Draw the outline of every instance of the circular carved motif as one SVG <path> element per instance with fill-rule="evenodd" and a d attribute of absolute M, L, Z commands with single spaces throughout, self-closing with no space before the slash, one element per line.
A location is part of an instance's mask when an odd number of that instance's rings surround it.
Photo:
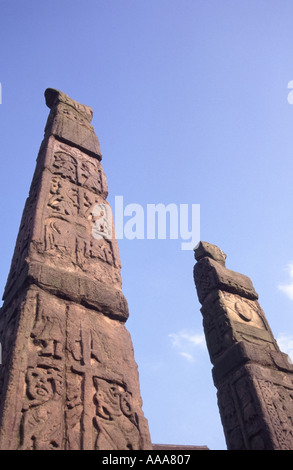
<path fill-rule="evenodd" d="M 241 319 L 247 322 L 251 321 L 253 317 L 253 312 L 251 308 L 245 303 L 240 302 L 236 302 L 235 305 L 235 310 Z"/>

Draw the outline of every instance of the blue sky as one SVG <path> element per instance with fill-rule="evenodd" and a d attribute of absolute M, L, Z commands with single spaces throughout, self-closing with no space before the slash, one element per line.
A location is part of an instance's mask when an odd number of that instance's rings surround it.
<path fill-rule="evenodd" d="M 31 180 L 48 113 L 43 94 L 47 87 L 57 88 L 94 109 L 93 124 L 100 141 L 110 194 L 108 200 L 113 206 L 117 195 L 122 195 L 125 204 L 201 204 L 201 239 L 216 244 L 227 253 L 227 267 L 251 277 L 271 327 L 284 351 L 293 353 L 293 157 L 293 105 L 288 102 L 288 83 L 293 80 L 293 0 L 139 0 L 0 0 L 0 80 L 2 87 L 2 103 L 0 107 L 0 170 L 1 252 L 0 285 L 5 286 L 22 211 Z M 144 412 L 149 422 L 153 443 L 208 445 L 211 449 L 226 449 L 218 411 L 208 355 L 203 338 L 202 321 L 192 275 L 194 261 L 192 251 L 181 251 L 181 240 L 123 240 L 119 244 L 122 266 L 123 291 L 129 301 L 130 317 L 127 326 L 132 336 L 139 371 Z"/>

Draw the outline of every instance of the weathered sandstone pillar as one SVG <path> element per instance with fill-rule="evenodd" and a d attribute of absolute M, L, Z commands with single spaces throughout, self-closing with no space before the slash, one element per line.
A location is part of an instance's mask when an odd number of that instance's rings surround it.
<path fill-rule="evenodd" d="M 111 208 L 106 200 L 108 192 L 106 179 L 101 163 L 101 153 L 99 143 L 91 124 L 92 110 L 56 90 L 49 89 L 44 93 L 50 111 L 29 194 L 24 210 L 11 267 L 3 297 L 4 303 L 0 313 L 0 337 L 3 359 L 0 368 L 0 449 L 46 450 L 50 449 L 85 450 L 135 450 L 152 448 L 146 419 L 143 414 L 137 367 L 134 358 L 132 342 L 125 325 L 128 315 L 128 304 L 121 290 L 120 259 L 111 218 Z"/>
<path fill-rule="evenodd" d="M 199 300 L 202 305 L 203 324 L 210 357 L 213 366 L 213 378 L 218 391 L 218 403 L 227 444 L 229 450 L 293 450 L 293 367 L 286 354 L 281 352 L 267 322 L 265 315 L 258 302 L 258 296 L 249 278 L 226 268 L 225 263 L 226 256 L 217 246 L 201 241 L 195 250 L 196 264 L 194 268 L 194 278 Z"/>

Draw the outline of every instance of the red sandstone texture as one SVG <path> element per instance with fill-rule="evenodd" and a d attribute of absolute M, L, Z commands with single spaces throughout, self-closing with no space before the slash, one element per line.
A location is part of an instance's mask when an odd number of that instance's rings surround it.
<path fill-rule="evenodd" d="M 131 338 L 125 326 L 129 313 L 127 302 L 121 290 L 120 261 L 114 226 L 106 226 L 104 214 L 110 207 L 106 200 L 108 191 L 106 178 L 101 163 L 102 157 L 98 140 L 91 123 L 92 110 L 56 90 L 48 89 L 45 94 L 50 111 L 29 194 L 25 206 L 10 270 L 3 298 L 4 302 L 0 315 L 0 339 L 3 357 L 0 371 L 0 450 L 47 450 L 129 450 L 152 449 L 147 421 L 143 415 L 137 367 L 134 357 Z"/>

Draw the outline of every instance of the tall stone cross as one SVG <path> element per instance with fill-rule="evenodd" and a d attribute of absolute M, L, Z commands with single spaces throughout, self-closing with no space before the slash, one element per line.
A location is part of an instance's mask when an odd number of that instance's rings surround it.
<path fill-rule="evenodd" d="M 106 178 L 102 167 L 100 146 L 91 123 L 93 113 L 90 107 L 78 103 L 63 93 L 53 89 L 46 89 L 45 96 L 50 111 L 28 198 L 26 202 L 0 312 L 0 341 L 2 348 L 2 364 L 0 368 L 0 450 L 48 450 L 52 449 L 81 450 L 129 450 L 152 449 L 147 421 L 143 415 L 138 376 L 131 338 L 125 326 L 128 315 L 128 304 L 121 290 L 120 260 L 110 206 L 106 200 L 108 192 Z"/>
<path fill-rule="evenodd" d="M 249 278 L 226 268 L 225 263 L 226 256 L 217 246 L 201 241 L 195 250 L 196 264 L 194 268 L 194 276 L 198 297 L 202 307 L 203 322 L 207 345 L 213 368 L 214 383 L 218 390 L 218 403 L 227 444 L 229 450 L 293 450 L 293 366 L 287 355 L 281 352 L 266 319 L 265 315 L 258 302 L 258 296 Z"/>

